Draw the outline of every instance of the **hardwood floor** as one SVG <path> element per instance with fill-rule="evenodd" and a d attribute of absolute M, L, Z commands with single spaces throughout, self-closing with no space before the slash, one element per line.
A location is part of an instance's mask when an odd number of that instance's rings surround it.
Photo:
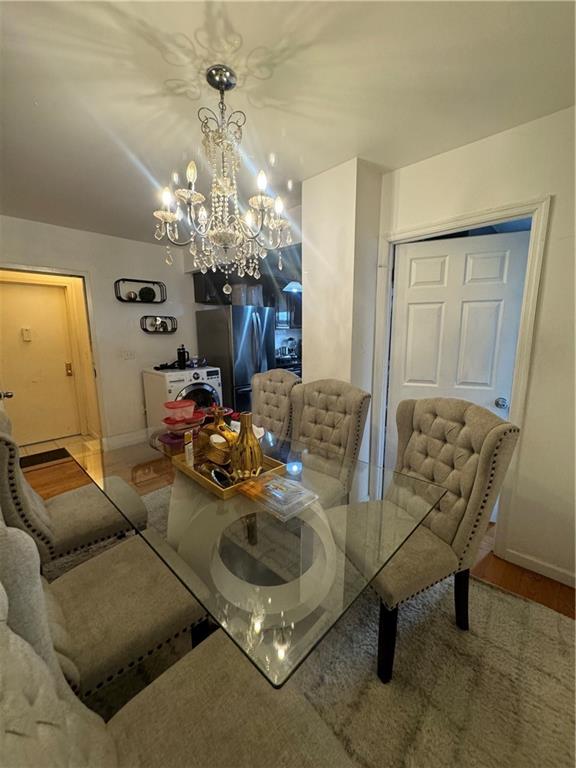
<path fill-rule="evenodd" d="M 31 467 L 24 470 L 27 479 L 30 484 L 45 500 L 62 493 L 89 484 L 91 480 L 72 459 L 63 459 L 56 462 Z"/>
<path fill-rule="evenodd" d="M 495 526 L 491 524 L 483 541 L 479 552 L 477 562 L 471 570 L 471 574 L 481 580 L 499 587 L 505 590 L 547 606 L 573 619 L 575 618 L 575 590 L 568 586 L 497 557 L 492 550 L 494 541 Z"/>
<path fill-rule="evenodd" d="M 474 577 L 505 590 L 542 604 L 564 615 L 575 618 L 575 590 L 565 585 L 499 558 L 493 552 L 495 526 L 491 525 L 481 545 L 477 562 L 470 572 Z M 73 459 L 65 459 L 54 463 L 30 468 L 26 471 L 26 477 L 34 489 L 45 499 L 89 483 L 90 479 Z M 172 482 L 172 470 L 169 460 L 162 458 L 154 461 L 144 462 L 133 470 L 130 477 L 124 475 L 124 479 L 142 495 Z M 118 474 L 125 475 L 118 466 Z"/>
<path fill-rule="evenodd" d="M 73 459 L 70 458 L 27 468 L 24 471 L 30 484 L 42 497 L 46 499 L 64 492 L 91 483 L 90 478 Z M 172 483 L 173 479 L 173 471 L 170 461 L 163 456 L 156 460 L 143 462 L 129 470 L 122 464 L 108 466 L 109 473 L 120 476 L 140 494 L 144 495 Z"/>

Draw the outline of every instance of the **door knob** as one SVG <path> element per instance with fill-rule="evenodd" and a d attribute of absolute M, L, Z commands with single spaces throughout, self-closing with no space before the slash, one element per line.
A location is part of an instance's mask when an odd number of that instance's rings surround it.
<path fill-rule="evenodd" d="M 13 398 L 14 394 L 10 391 L 0 391 L 0 400 Z"/>
<path fill-rule="evenodd" d="M 509 401 L 504 397 L 497 397 L 494 402 L 495 406 L 500 409 L 507 409 L 509 406 Z"/>

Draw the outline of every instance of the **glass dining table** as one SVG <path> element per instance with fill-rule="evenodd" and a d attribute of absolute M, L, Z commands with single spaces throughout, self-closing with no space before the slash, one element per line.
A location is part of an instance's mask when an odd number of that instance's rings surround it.
<path fill-rule="evenodd" d="M 351 461 L 337 448 L 313 443 L 279 442 L 267 432 L 262 441 L 264 451 L 283 463 L 278 476 L 289 479 L 296 498 L 291 517 L 284 521 L 265 504 L 239 492 L 224 500 L 191 477 L 169 457 L 148 442 L 100 452 L 71 448 L 72 456 L 156 554 L 260 672 L 276 689 L 282 686 L 406 542 L 444 495 L 446 489 L 419 478 L 382 468 L 360 460 Z M 138 492 L 148 510 L 148 525 L 142 530 L 137 529 L 132 495 L 119 490 L 118 475 Z M 298 488 L 312 493 L 304 495 L 300 504 Z"/>

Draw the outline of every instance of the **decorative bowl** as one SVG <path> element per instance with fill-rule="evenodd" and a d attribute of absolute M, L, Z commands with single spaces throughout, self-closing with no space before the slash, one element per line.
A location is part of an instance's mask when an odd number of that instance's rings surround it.
<path fill-rule="evenodd" d="M 146 302 L 154 302 L 156 298 L 156 293 L 153 287 L 148 286 L 144 286 L 138 290 L 138 295 L 141 301 Z"/>

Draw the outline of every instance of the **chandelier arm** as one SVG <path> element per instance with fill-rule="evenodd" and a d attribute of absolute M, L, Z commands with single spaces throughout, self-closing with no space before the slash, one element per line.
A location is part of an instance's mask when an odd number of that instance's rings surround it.
<path fill-rule="evenodd" d="M 194 238 L 193 236 L 185 241 L 177 240 L 179 239 L 174 239 L 170 232 L 170 228 L 168 225 L 166 228 L 166 235 L 171 244 L 177 246 L 186 246 L 190 244 Z"/>
<path fill-rule="evenodd" d="M 262 233 L 264 228 L 262 221 L 258 228 L 257 232 L 254 233 L 250 227 L 245 223 L 241 217 L 235 216 L 233 217 L 240 227 L 240 229 L 245 238 L 249 240 L 258 242 L 259 245 L 258 238 Z"/>
<path fill-rule="evenodd" d="M 203 229 L 199 228 L 196 223 L 196 217 L 190 217 L 190 223 L 193 231 L 195 235 L 202 237 L 206 237 L 210 229 L 210 226 L 212 221 L 213 215 L 210 215 L 206 222 Z"/>

